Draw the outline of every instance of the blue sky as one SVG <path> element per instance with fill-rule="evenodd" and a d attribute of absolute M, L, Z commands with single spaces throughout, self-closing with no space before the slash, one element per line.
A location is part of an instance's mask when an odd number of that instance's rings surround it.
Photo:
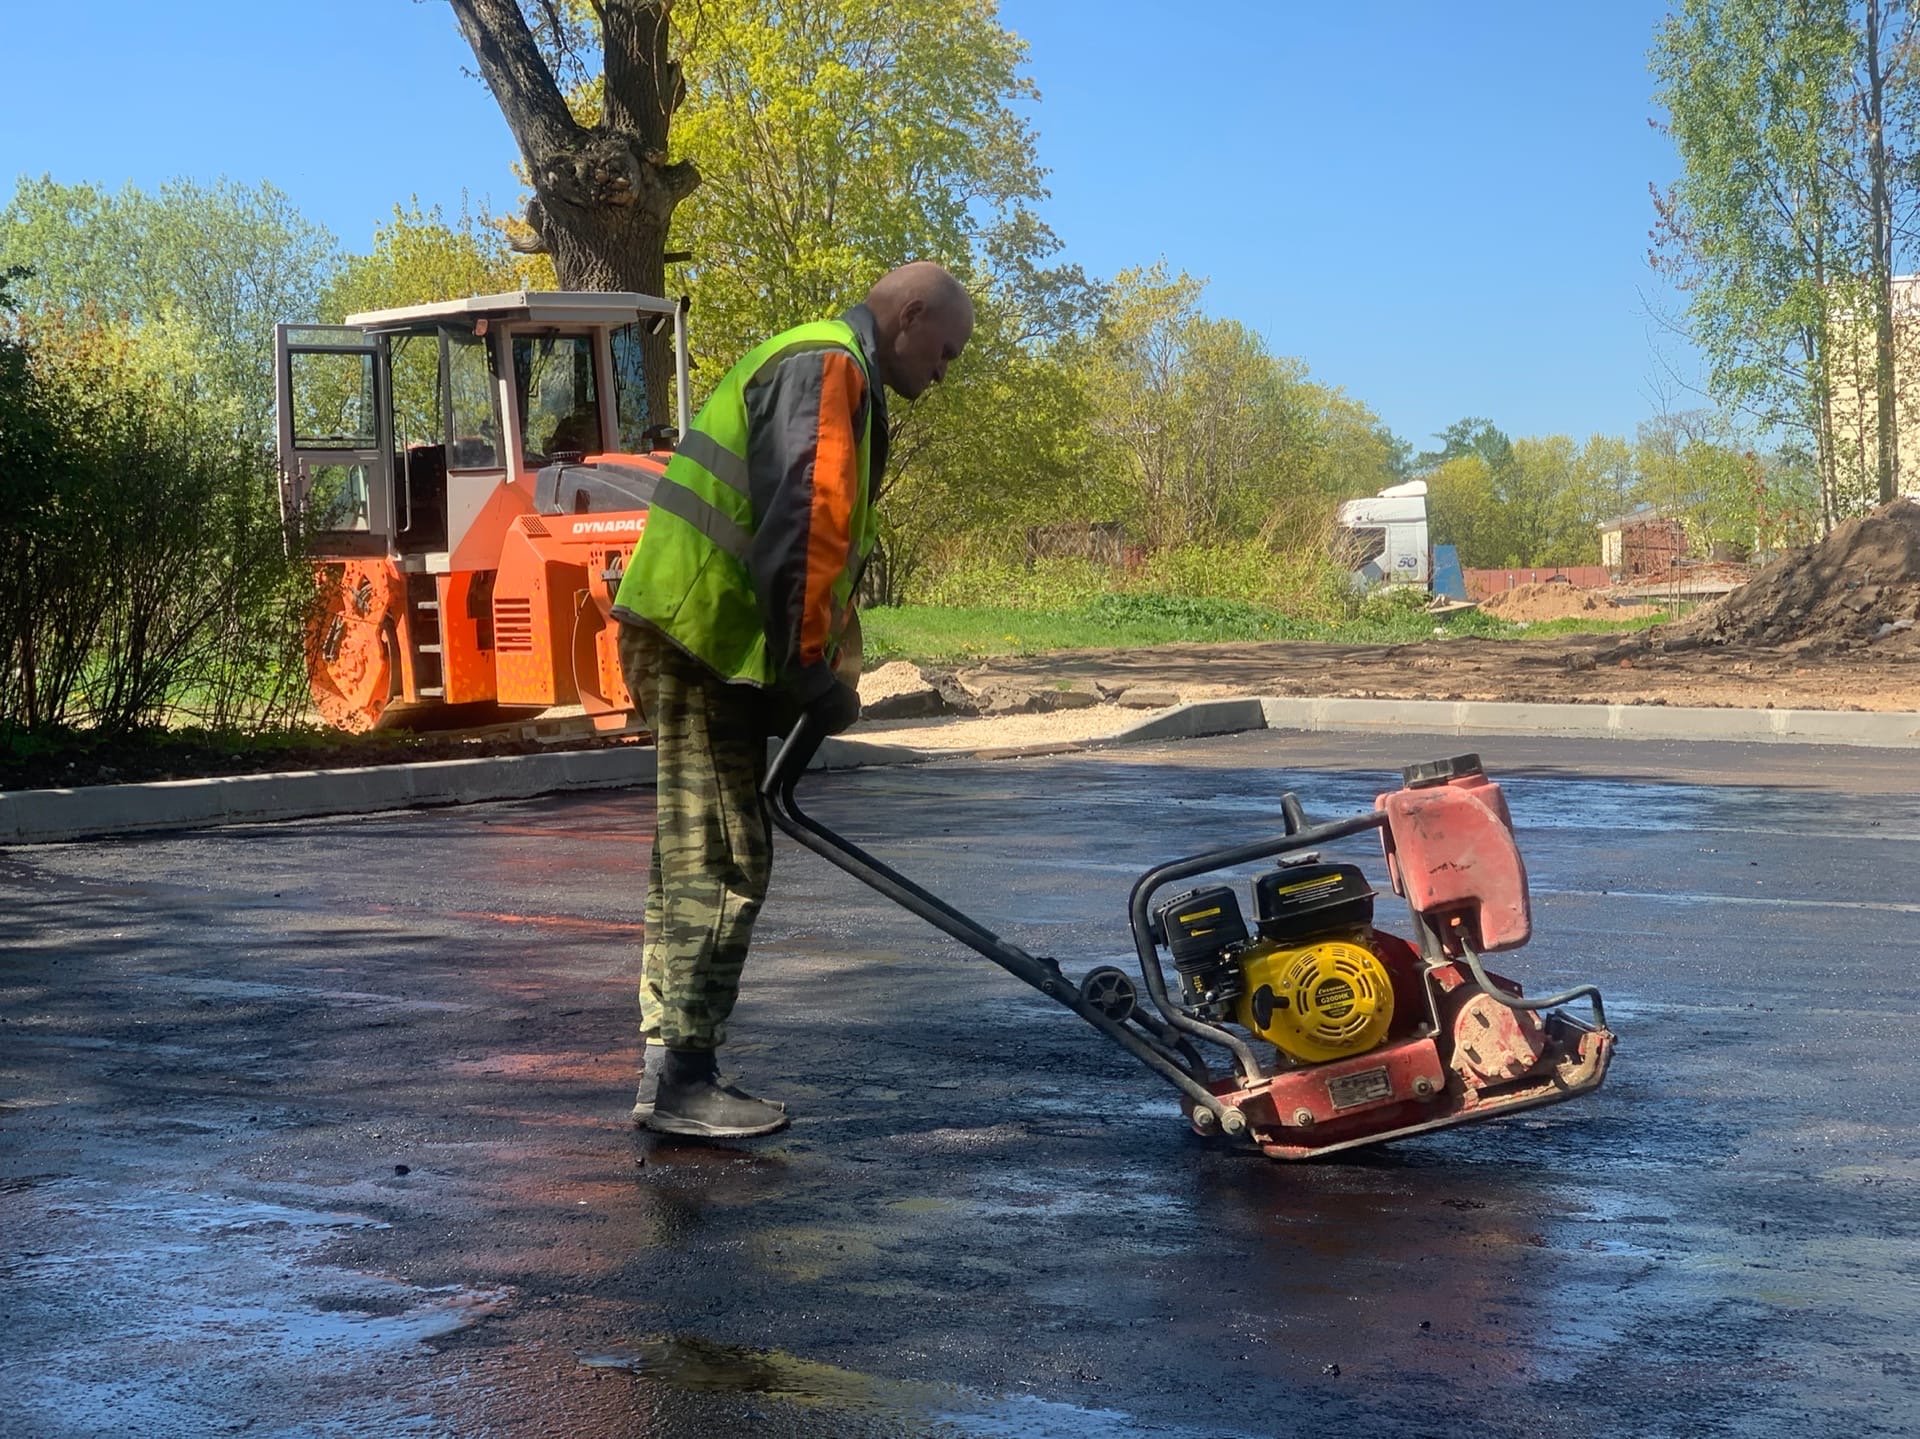
<path fill-rule="evenodd" d="M 1650 182 L 1667 183 L 1677 166 L 1669 143 L 1655 130 L 1646 52 L 1667 0 L 1577 0 L 1574 4 L 1216 0 L 1176 11 L 1160 0 L 1001 0 L 1002 21 L 1027 39 L 1042 99 L 1033 116 L 1052 194 L 1042 211 L 1075 260 L 1100 276 L 1160 258 L 1208 281 L 1207 309 L 1245 321 L 1324 382 L 1342 386 L 1418 447 L 1458 417 L 1485 414 L 1513 435 L 1624 433 L 1660 409 L 1692 406 L 1696 361 L 1657 318 L 1677 308 L 1674 293 L 1646 264 Z M 14 6 L 5 30 L 16 60 L 0 93 L 0 180 L 49 171 L 58 180 L 153 186 L 170 177 L 268 179 L 353 248 L 410 195 L 457 210 L 463 189 L 498 211 L 514 202 L 513 143 L 445 6 L 433 0 L 188 0 L 174 5 L 98 0 L 88 4 Z"/>

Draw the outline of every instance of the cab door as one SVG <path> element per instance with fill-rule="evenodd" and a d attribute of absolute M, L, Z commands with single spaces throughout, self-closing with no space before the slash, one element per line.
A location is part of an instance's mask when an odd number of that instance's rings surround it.
<path fill-rule="evenodd" d="M 393 537 L 390 379 L 384 345 L 355 326 L 276 325 L 276 397 L 281 509 L 289 540 L 319 554 L 385 555 Z"/>

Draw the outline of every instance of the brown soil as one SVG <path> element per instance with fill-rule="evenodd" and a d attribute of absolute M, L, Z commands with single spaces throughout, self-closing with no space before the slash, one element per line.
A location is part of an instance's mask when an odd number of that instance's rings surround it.
<path fill-rule="evenodd" d="M 1573 636 L 1540 641 L 1449 640 L 1402 646 L 1288 643 L 1163 646 L 1148 650 L 1105 650 L 996 661 L 973 677 L 997 676 L 1012 684 L 1038 679 L 1089 679 L 1107 687 L 1150 684 L 1174 690 L 1183 700 L 1239 695 L 1266 695 L 1853 710 L 1920 710 L 1920 659 L 1911 652 L 1882 654 L 1878 644 L 1865 653 L 1797 654 L 1755 646 L 1707 646 L 1698 640 L 1668 642 L 1657 631 L 1629 636 Z"/>
<path fill-rule="evenodd" d="M 1536 622 L 1567 618 L 1621 618 L 1620 607 L 1608 596 L 1562 583 L 1527 583 L 1497 594 L 1482 602 L 1480 608 L 1484 612 L 1510 622 Z"/>
<path fill-rule="evenodd" d="M 1758 644 L 1802 655 L 1845 653 L 1870 649 L 1876 656 L 1920 656 L 1920 504 L 1903 498 L 1837 528 L 1823 543 L 1785 555 L 1725 598 L 1668 629 L 1672 641 L 1697 640 L 1716 645 Z"/>
<path fill-rule="evenodd" d="M 1031 687 L 1081 679 L 1113 692 L 1150 685 L 1183 700 L 1252 695 L 1920 711 L 1920 652 L 1908 630 L 1877 643 L 1848 636 L 1820 644 L 1719 644 L 1672 626 L 1642 634 L 1573 636 L 1537 641 L 1446 640 L 1394 647 L 1287 642 L 1171 645 L 1139 650 L 1093 650 L 995 661 L 969 673 L 970 683 Z M 198 745 L 133 741 L 102 747 L 77 739 L 33 755 L 0 751 L 0 790 L 474 757 L 548 748 L 495 735 L 479 737 L 373 735 L 229 754 Z M 1099 737 L 1143 715 L 1104 706 L 1055 714 L 858 724 L 850 737 L 928 747 L 992 748 Z"/>
<path fill-rule="evenodd" d="M 1740 588 L 1683 621 L 1627 636 L 1576 636 L 1540 641 L 1445 640 L 1397 647 L 1289 643 L 1170 646 L 1140 651 L 1101 651 L 997 662 L 971 677 L 978 683 L 997 674 L 1010 683 L 1084 678 L 1106 687 L 1158 684 L 1189 700 L 1231 694 L 1857 710 L 1920 710 L 1920 503 L 1902 499 L 1837 528 L 1823 543 L 1781 557 Z M 1489 600 L 1483 608 L 1503 618 L 1539 620 L 1612 608 L 1610 600 L 1566 586 L 1533 584 Z"/>

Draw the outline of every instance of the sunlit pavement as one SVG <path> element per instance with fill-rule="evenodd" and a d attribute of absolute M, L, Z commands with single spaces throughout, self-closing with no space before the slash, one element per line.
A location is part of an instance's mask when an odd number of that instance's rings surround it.
<path fill-rule="evenodd" d="M 1897 752 L 1533 740 L 1478 745 L 1507 786 L 1535 887 L 1537 942 L 1502 966 L 1538 991 L 1597 981 L 1622 1044 L 1608 1087 L 1589 1100 L 1315 1167 L 1286 1167 L 1188 1134 L 1164 1085 L 1067 1013 L 785 842 L 727 1058 L 750 1086 L 790 1102 L 790 1131 L 734 1148 L 670 1144 L 631 1131 L 632 1001 L 652 806 L 648 791 L 0 853 L 0 1425 L 5 1435 L 1285 1435 L 1891 1435 L 1920 1429 L 1914 946 L 1920 823 L 1911 759 Z M 803 790 L 814 812 L 1069 972 L 1126 958 L 1126 888 L 1150 863 L 1272 829 L 1286 787 L 1318 818 L 1364 809 L 1400 762 L 1473 748 L 1470 741 L 1264 734 L 1092 755 L 828 775 Z M 1340 851 L 1379 870 L 1363 840 Z"/>

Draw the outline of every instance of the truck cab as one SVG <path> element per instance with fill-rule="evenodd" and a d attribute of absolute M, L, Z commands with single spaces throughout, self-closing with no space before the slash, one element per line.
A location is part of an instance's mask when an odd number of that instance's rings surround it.
<path fill-rule="evenodd" d="M 688 367 L 684 304 L 632 293 L 515 292 L 352 315 L 342 324 L 276 326 L 276 389 L 281 512 L 290 538 L 317 566 L 322 594 L 306 643 L 314 706 L 328 723 L 350 731 L 401 723 L 456 723 L 500 710 L 522 714 L 575 705 L 602 729 L 636 722 L 619 674 L 610 599 L 644 523 L 653 487 L 688 419 Z M 673 386 L 678 427 L 652 421 L 667 383 Z"/>
<path fill-rule="evenodd" d="M 1429 589 L 1433 576 L 1433 558 L 1430 544 L 1426 481 L 1415 480 L 1388 487 L 1371 497 L 1345 502 L 1339 506 L 1336 517 L 1336 552 L 1355 589 L 1365 590 L 1384 585 L 1408 585 Z"/>

